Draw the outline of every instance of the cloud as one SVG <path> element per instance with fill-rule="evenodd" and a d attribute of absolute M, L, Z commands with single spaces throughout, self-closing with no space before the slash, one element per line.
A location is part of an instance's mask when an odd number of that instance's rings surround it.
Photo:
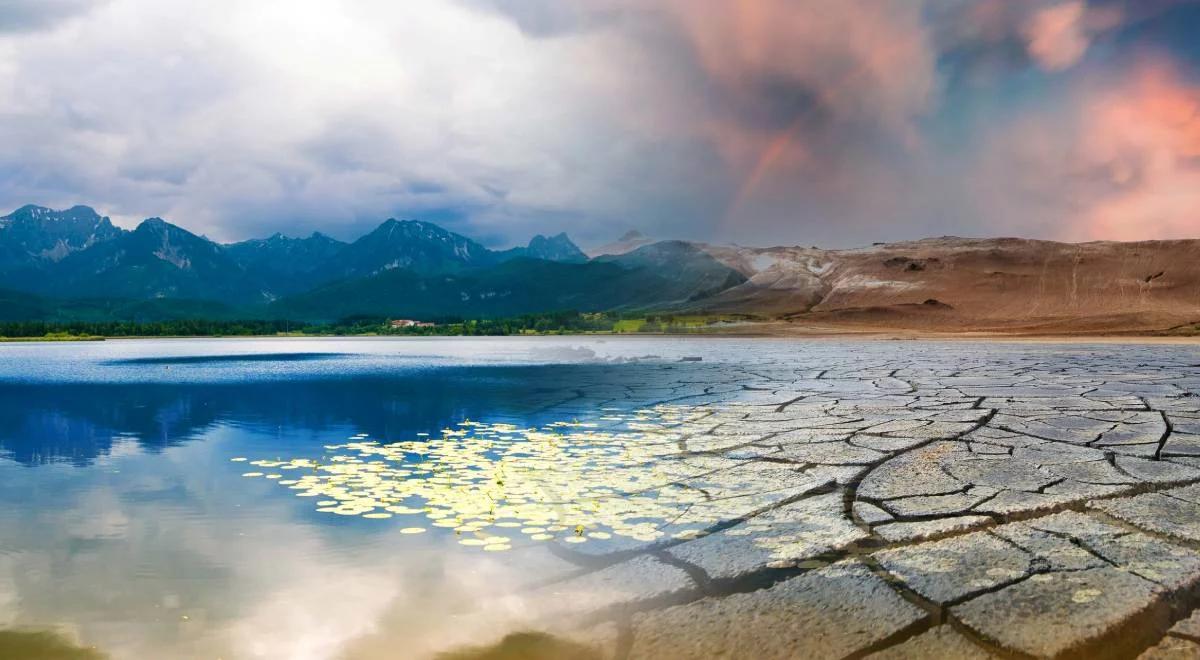
<path fill-rule="evenodd" d="M 938 48 L 968 76 L 980 75 L 985 83 L 994 83 L 996 73 L 1016 71 L 1033 66 L 1049 72 L 1065 71 L 1080 63 L 1094 44 L 1136 23 L 1154 17 L 1181 3 L 1174 0 L 948 0 L 930 6 L 928 15 L 937 35 Z"/>
<path fill-rule="evenodd" d="M 0 0 L 0 33 L 33 31 L 50 27 L 64 20 L 83 13 L 102 2 L 102 0 Z"/>
<path fill-rule="evenodd" d="M 303 232 L 315 228 L 351 235 L 387 217 L 453 212 L 471 217 L 471 230 L 520 236 L 551 224 L 566 225 L 585 214 L 594 221 L 622 217 L 661 203 L 656 197 L 678 167 L 663 160 L 693 147 L 629 140 L 594 104 L 587 77 L 578 68 L 591 40 L 547 41 L 529 37 L 505 19 L 443 2 L 401 7 L 387 2 L 216 2 L 115 0 L 80 22 L 6 42 L 11 66 L 0 70 L 0 85 L 14 91 L 0 102 L 0 138 L 10 147 L 0 159 L 2 198 L 58 204 L 90 202 L 119 216 L 161 215 L 221 238 L 242 238 L 274 227 Z M 656 184 L 628 179 L 649 168 L 661 169 Z"/>
<path fill-rule="evenodd" d="M 1158 60 L 1140 65 L 1121 86 L 1103 91 L 1088 99 L 1081 111 L 1080 155 L 1083 169 L 1098 172 L 1109 189 L 1108 194 L 1100 197 L 1078 218 L 1076 231 L 1087 236 L 1133 240 L 1148 236 L 1171 238 L 1195 237 L 1200 224 L 1200 87 L 1183 80 L 1170 64 Z"/>
<path fill-rule="evenodd" d="M 997 126 L 980 155 L 982 178 L 976 184 L 978 193 L 1003 216 L 1025 218 L 1023 228 L 1030 234 L 1069 240 L 1176 238 L 1196 237 L 1200 222 L 1195 210 L 1200 207 L 1200 87 L 1186 78 L 1168 59 L 1144 56 L 1123 71 L 1098 73 L 1064 91 L 1062 100 L 1044 111 L 1022 115 L 1008 124 Z"/>
<path fill-rule="evenodd" d="M 749 3 L 663 1 L 654 4 L 613 2 L 602 4 L 604 16 L 622 16 L 606 24 L 622 45 L 610 51 L 622 75 L 613 84 L 608 95 L 621 100 L 637 99 L 612 108 L 628 129 L 645 135 L 710 145 L 717 153 L 729 193 L 705 216 L 692 219 L 695 233 L 717 239 L 762 240 L 803 229 L 809 240 L 842 240 L 856 232 L 866 236 L 879 207 L 849 189 L 875 175 L 881 185 L 892 185 L 883 171 L 923 147 L 918 122 L 931 110 L 939 95 L 936 54 L 919 2 L 802 3 L 771 0 Z"/>
<path fill-rule="evenodd" d="M 1050 70 L 1059 70 L 1067 68 L 1077 62 L 1086 52 L 1089 41 L 1082 24 L 1086 8 L 1083 0 L 1077 0 L 1040 9 L 1034 14 L 1025 29 L 1030 54 L 1044 67 Z"/>
<path fill-rule="evenodd" d="M 1029 54 L 1044 68 L 1051 71 L 1063 70 L 1075 64 L 1084 56 L 1092 40 L 1097 33 L 1114 28 L 1122 23 L 1122 9 L 1118 6 L 1089 7 L 1083 0 L 1073 0 L 1041 7 L 1031 15 L 1023 28 Z"/>
<path fill-rule="evenodd" d="M 1000 175 L 1014 158 L 1016 126 L 1059 124 L 1059 133 L 1074 133 L 1084 80 L 1094 92 L 1122 89 L 1126 64 L 1164 32 L 1167 13 L 1187 10 L 1185 2 L 1114 0 L 888 0 L 806 1 L 632 0 L 395 3 L 382 1 L 108 0 L 102 3 L 15 3 L 6 20 L 38 28 L 0 33 L 0 200 L 5 205 L 90 203 L 125 223 L 156 214 L 220 239 L 319 230 L 351 238 L 389 216 L 432 219 L 496 243 L 524 242 L 532 233 L 565 230 L 584 242 L 604 243 L 633 225 L 654 235 L 704 239 L 842 245 L 949 231 L 967 234 L 1056 231 L 1052 211 L 1069 205 L 1061 196 L 1044 204 L 984 203 L 997 189 L 1020 187 L 1029 169 Z M 1187 63 L 1167 48 L 1161 56 L 1190 75 Z"/>

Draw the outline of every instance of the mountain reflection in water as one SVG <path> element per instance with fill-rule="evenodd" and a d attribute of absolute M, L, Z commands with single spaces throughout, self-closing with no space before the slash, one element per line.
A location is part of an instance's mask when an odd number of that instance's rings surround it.
<path fill-rule="evenodd" d="M 450 368 L 406 373 L 393 378 L 373 377 L 272 382 L 164 384 L 148 383 L 0 384 L 0 455 L 29 466 L 60 461 L 83 467 L 111 451 L 115 442 L 130 441 L 151 452 L 199 438 L 217 425 L 229 425 L 260 433 L 283 435 L 295 432 L 322 433 L 349 427 L 383 442 L 414 438 L 415 433 L 435 431 L 467 418 L 528 422 L 542 410 L 576 396 L 577 383 L 653 378 L 654 368 L 642 365 L 563 365 L 546 366 Z"/>

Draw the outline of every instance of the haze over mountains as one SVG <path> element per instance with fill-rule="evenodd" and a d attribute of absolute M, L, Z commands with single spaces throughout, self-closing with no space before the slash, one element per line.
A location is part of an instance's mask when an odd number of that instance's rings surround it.
<path fill-rule="evenodd" d="M 120 229 L 89 207 L 78 206 L 62 211 L 27 205 L 0 219 L 0 320 L 157 320 L 167 318 L 284 318 L 327 322 L 348 317 L 477 318 L 563 310 L 746 314 L 816 325 L 968 330 L 1146 330 L 1167 328 L 1200 321 L 1200 240 L 1072 244 L 1008 238 L 988 239 L 939 238 L 842 250 L 795 247 L 753 248 L 651 240 L 633 231 L 587 256 L 564 234 L 534 237 L 527 246 L 497 251 L 431 223 L 390 219 L 349 244 L 318 233 L 300 239 L 277 235 L 223 246 L 156 217 L 129 231 Z"/>

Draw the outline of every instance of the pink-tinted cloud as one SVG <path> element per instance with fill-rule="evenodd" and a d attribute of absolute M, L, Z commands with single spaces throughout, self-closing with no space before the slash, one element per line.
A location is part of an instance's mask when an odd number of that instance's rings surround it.
<path fill-rule="evenodd" d="M 1124 85 L 1104 91 L 1086 103 L 1082 109 L 1080 150 L 1084 166 L 1105 173 L 1111 191 L 1080 216 L 1077 231 L 1089 237 L 1128 240 L 1146 237 L 1194 237 L 1200 234 L 1200 87 L 1183 81 L 1168 63 L 1157 61 L 1141 66 Z"/>
<path fill-rule="evenodd" d="M 1089 39 L 1083 28 L 1082 22 L 1086 8 L 1085 3 L 1080 0 L 1076 0 L 1044 8 L 1036 12 L 1027 25 L 1025 31 L 1030 55 L 1044 67 L 1050 70 L 1059 70 L 1067 68 L 1079 60 L 1087 50 Z"/>
<path fill-rule="evenodd" d="M 1059 102 L 1023 116 L 1010 125 L 998 126 L 981 155 L 975 190 L 983 201 L 980 210 L 995 219 L 997 226 L 1020 227 L 1017 233 L 1069 240 L 1136 240 L 1200 236 L 1200 87 L 1186 80 L 1169 60 L 1159 57 L 1144 58 L 1126 72 L 1104 75 L 1077 85 Z"/>
<path fill-rule="evenodd" d="M 625 0 L 596 0 L 592 10 L 625 17 L 611 30 L 618 35 L 605 59 L 589 63 L 587 76 L 602 79 L 616 96 L 636 92 L 641 103 L 622 105 L 620 109 L 635 126 L 672 135 L 687 134 L 711 138 L 732 164 L 752 168 L 785 134 L 797 138 L 837 125 L 870 124 L 914 139 L 911 120 L 927 111 L 937 95 L 936 52 L 922 19 L 922 4 L 900 0 L 849 1 L 832 3 L 785 0 L 660 0 L 656 2 Z M 644 28 L 653 22 L 657 31 Z"/>
<path fill-rule="evenodd" d="M 1075 64 L 1083 57 L 1096 34 L 1117 27 L 1122 22 L 1122 10 L 1118 7 L 1090 7 L 1082 0 L 1072 0 L 1042 7 L 1033 12 L 1023 27 L 1028 54 L 1044 68 L 1051 71 L 1063 70 Z"/>
<path fill-rule="evenodd" d="M 975 52 L 981 61 L 974 64 L 988 63 L 988 56 L 1001 59 L 1000 65 L 1018 66 L 1031 62 L 1044 70 L 1053 72 L 1066 70 L 1079 63 L 1096 40 L 1120 27 L 1163 11 L 1175 0 L 1143 0 L 1132 7 L 1112 2 L 1100 3 L 1083 0 L 954 0 L 930 5 L 938 35 L 938 45 L 944 49 L 965 49 Z M 1020 59 L 1013 62 L 1014 50 L 1019 51 Z"/>
<path fill-rule="evenodd" d="M 1200 230 L 1185 218 L 1192 182 L 1189 167 L 1178 155 L 1165 159 L 1157 154 L 1177 148 L 1177 130 L 1151 100 L 1181 89 L 1178 77 L 1146 64 L 1130 71 L 1077 72 L 1068 92 L 1054 95 L 994 124 L 983 120 L 974 129 L 983 148 L 930 143 L 928 118 L 946 98 L 938 60 L 954 39 L 988 49 L 1015 43 L 1025 53 L 1027 65 L 1058 74 L 1076 67 L 1095 41 L 1126 24 L 1163 11 L 1168 2 L 1132 11 L 1122 5 L 1071 0 L 985 0 L 965 3 L 929 21 L 928 7 L 912 2 L 839 2 L 664 0 L 654 7 L 613 1 L 626 12 L 651 11 L 671 38 L 672 58 L 641 40 L 649 83 L 636 95 L 647 102 L 623 108 L 657 132 L 707 141 L 715 146 L 736 184 L 720 223 L 711 230 L 717 239 L 760 241 L 782 233 L 820 242 L 851 236 L 887 238 L 921 233 L 1010 234 L 1078 239 L 1197 234 Z M 665 60 L 678 67 L 681 40 L 694 75 L 662 75 L 654 67 Z"/>
<path fill-rule="evenodd" d="M 944 98 L 935 61 L 940 51 L 933 28 L 910 3 L 839 3 L 835 6 L 792 2 L 715 3 L 695 12 L 696 3 L 671 4 L 709 80 L 736 111 L 702 115 L 701 122 L 741 180 L 724 220 L 727 237 L 754 234 L 756 226 L 807 225 L 814 240 L 823 240 L 830 224 L 843 234 L 862 234 L 856 227 L 869 227 L 885 238 L 893 225 L 904 222 L 971 234 L 1015 234 L 1072 239 L 1130 239 L 1200 235 L 1200 172 L 1197 168 L 1197 90 L 1181 77 L 1165 56 L 1143 59 L 1137 66 L 1082 70 L 1063 92 L 1022 108 L 1011 132 L 982 122 L 976 129 L 995 152 L 972 156 L 928 144 L 922 120 Z M 1077 66 L 1094 42 L 1122 26 L 1163 12 L 1171 3 L 1153 3 L 1132 11 L 1120 4 L 1038 0 L 972 4 L 967 16 L 977 34 L 1021 44 L 1034 67 L 1058 73 Z M 809 94 L 810 105 L 793 113 L 791 121 L 777 126 L 754 121 L 759 96 L 775 98 L 790 85 Z M 968 193 L 971 179 L 984 182 L 987 192 L 977 199 Z"/>
<path fill-rule="evenodd" d="M 665 0 L 656 12 L 687 46 L 699 77 L 657 79 L 650 98 L 677 131 L 683 126 L 714 145 L 737 183 L 724 217 L 725 229 L 735 224 L 738 234 L 753 233 L 756 224 L 769 229 L 787 221 L 806 222 L 818 216 L 787 202 L 801 195 L 809 201 L 809 211 L 825 205 L 847 225 L 869 216 L 850 209 L 845 200 L 865 199 L 861 175 L 888 152 L 920 149 L 921 137 L 915 123 L 929 111 L 938 97 L 937 54 L 919 4 L 905 0 L 831 3 L 781 0 Z"/>
<path fill-rule="evenodd" d="M 175 0 L 189 11 L 167 11 L 155 0 L 73 0 L 58 4 L 96 7 L 48 20 L 40 7 L 19 31 L 0 32 L 0 88 L 15 92 L 0 101 L 0 135 L 11 148 L 0 155 L 0 197 L 7 205 L 92 203 L 115 215 L 160 214 L 226 239 L 286 229 L 355 232 L 386 215 L 452 218 L 465 233 L 513 239 L 568 228 L 577 239 L 606 239 L 632 225 L 655 235 L 702 239 L 840 245 L 941 234 L 1083 237 L 1199 233 L 1186 215 L 1196 189 L 1185 109 L 1195 94 L 1186 77 L 1200 72 L 1179 25 L 1200 24 L 1200 0 L 461 0 L 442 3 Z M 1160 52 L 1166 63 L 1129 65 L 1144 48 Z"/>

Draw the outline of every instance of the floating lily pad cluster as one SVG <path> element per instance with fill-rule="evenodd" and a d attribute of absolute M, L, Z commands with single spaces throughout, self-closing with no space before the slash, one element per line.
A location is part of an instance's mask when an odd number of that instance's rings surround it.
<path fill-rule="evenodd" d="M 247 472 L 242 476 L 272 479 L 302 496 L 314 498 L 318 512 L 375 519 L 424 517 L 424 524 L 407 523 L 401 532 L 417 534 L 431 526 L 453 529 L 461 544 L 493 551 L 507 550 L 518 540 L 582 543 L 619 536 L 649 543 L 668 535 L 662 528 L 705 498 L 702 492 L 676 484 L 680 474 L 663 458 L 677 456 L 683 426 L 713 412 L 703 407 L 658 406 L 630 412 L 608 411 L 594 422 L 555 422 L 539 428 L 521 428 L 512 424 L 466 421 L 442 431 L 439 437 L 383 444 L 359 434 L 344 444 L 326 446 L 325 459 L 263 460 L 248 462 L 261 470 Z M 690 516 L 694 529 L 672 530 L 674 536 L 693 535 L 719 517 L 717 508 L 712 521 Z"/>

